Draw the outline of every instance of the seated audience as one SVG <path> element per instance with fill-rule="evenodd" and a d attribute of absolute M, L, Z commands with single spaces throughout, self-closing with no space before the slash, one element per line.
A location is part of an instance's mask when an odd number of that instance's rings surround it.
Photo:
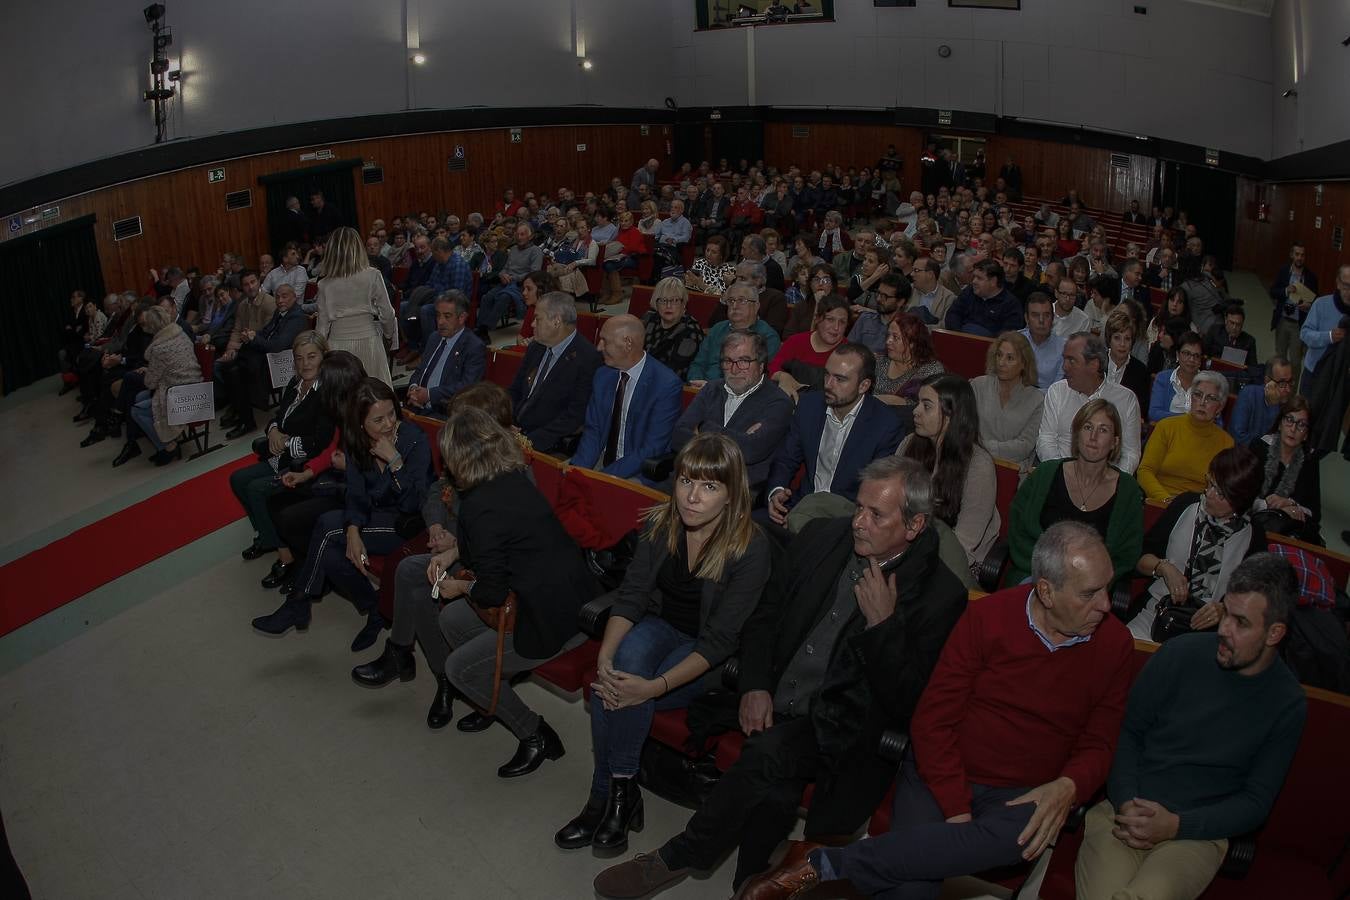
<path fill-rule="evenodd" d="M 678 451 L 698 434 L 724 434 L 737 442 L 748 470 L 748 482 L 752 497 L 757 496 L 768 475 L 769 467 L 787 432 L 793 413 L 793 404 L 781 388 L 765 377 L 767 362 L 767 344 L 761 334 L 733 329 L 723 341 L 721 363 L 724 377 L 707 382 L 680 417 L 672 433 L 672 446 Z"/>
<path fill-rule="evenodd" d="M 767 271 L 763 263 L 752 260 L 743 260 L 735 266 L 735 281 L 747 283 L 754 287 L 759 300 L 758 315 L 768 326 L 781 336 L 789 320 L 790 310 L 785 294 L 780 290 L 768 287 L 766 283 Z M 728 314 L 724 298 L 714 309 L 710 318 L 710 325 L 726 320 Z"/>
<path fill-rule="evenodd" d="M 1021 332 L 1005 332 L 991 344 L 986 357 L 986 373 L 970 381 L 977 408 L 981 444 L 995 458 L 1016 464 L 1024 471 L 1029 470 L 1034 457 L 1044 402 L 1044 392 L 1037 387 L 1035 359 L 1028 341 Z"/>
<path fill-rule="evenodd" d="M 457 508 L 454 536 L 440 540 L 446 548 L 402 560 L 396 573 L 395 625 L 380 657 L 352 671 L 357 683 L 378 687 L 396 678 L 408 680 L 416 674 L 412 646 L 415 637 L 437 682 L 437 692 L 427 716 L 428 727 L 443 728 L 453 717 L 453 698 L 460 698 L 480 710 L 488 710 L 497 696 L 493 717 L 473 710 L 456 725 L 464 733 L 489 729 L 494 718 L 510 730 L 519 742 L 516 752 L 496 773 L 505 779 L 534 772 L 546 759 L 558 759 L 565 751 L 555 731 L 523 702 L 512 686 L 513 678 L 584 642 L 575 625 L 580 607 L 594 595 L 596 586 L 580 551 L 531 480 L 521 445 L 506 425 L 485 408 L 456 399 L 438 440 Z M 517 622 L 498 647 L 498 633 L 481 619 L 479 611 L 500 607 L 511 595 Z"/>
<path fill-rule="evenodd" d="M 944 879 L 1034 860 L 1054 841 L 1072 806 L 1088 802 L 1106 781 L 1134 666 L 1129 634 L 1110 613 L 1111 560 L 1095 531 L 1077 522 L 1055 524 L 1041 536 L 1033 553 L 1032 585 L 1009 588 L 970 604 L 950 635 L 911 720 L 910 745 L 895 786 L 893 826 L 888 833 L 840 847 L 794 841 L 778 867 L 745 882 L 742 897 L 787 898 L 819 883 L 844 879 L 865 896 L 937 897 Z"/>
<path fill-rule="evenodd" d="M 745 466 L 736 443 L 725 435 L 697 435 L 676 457 L 674 489 L 669 500 L 647 512 L 645 530 L 614 600 L 599 651 L 590 707 L 594 767 L 589 796 L 583 810 L 555 835 L 555 843 L 565 850 L 591 846 L 605 852 L 624 852 L 630 829 L 642 827 L 643 803 L 637 780 L 641 753 L 656 711 L 685 708 L 696 697 L 721 684 L 721 665 L 739 649 L 742 627 L 759 602 L 770 576 L 772 554 L 768 539 L 752 521 Z"/>
<path fill-rule="evenodd" d="M 1256 831 L 1268 815 L 1295 754 L 1306 717 L 1307 697 L 1279 654 L 1298 595 L 1298 580 L 1290 563 L 1270 553 L 1259 553 L 1243 561 L 1230 576 L 1218 635 L 1187 635 L 1170 642 L 1151 656 L 1132 686 L 1104 798 L 1089 811 L 1075 867 L 1076 892 L 1079 897 L 1165 897 L 1192 900 L 1204 892 L 1225 858 L 1230 838 Z"/>
<path fill-rule="evenodd" d="M 1087 330 L 1100 334 L 1107 317 L 1115 308 L 1119 301 L 1119 280 L 1109 275 L 1093 275 L 1088 282 L 1087 291 L 1088 301 L 1084 308 L 1088 318 Z"/>
<path fill-rule="evenodd" d="M 210 346 L 215 354 L 220 355 L 225 351 L 234 326 L 234 322 L 239 302 L 231 290 L 223 286 L 218 286 L 212 290 L 209 300 L 201 311 L 200 315 L 191 328 L 197 342 L 204 346 Z"/>
<path fill-rule="evenodd" d="M 859 314 L 848 334 L 848 340 L 868 347 L 875 355 L 880 356 L 885 352 L 886 339 L 890 324 L 899 309 L 909 301 L 912 291 L 911 283 L 908 278 L 898 273 L 888 273 L 877 282 L 873 289 L 876 304 L 875 309 L 866 309 Z"/>
<path fill-rule="evenodd" d="M 282 392 L 277 414 L 265 430 L 265 445 L 256 447 L 258 462 L 230 473 L 230 486 L 254 529 L 254 540 L 242 553 L 244 560 L 253 560 L 278 549 L 282 545 L 268 510 L 267 498 L 282 487 L 280 477 L 291 471 L 292 463 L 302 462 L 319 454 L 332 440 L 338 423 L 320 396 L 320 372 L 324 356 L 329 350 L 325 339 L 315 331 L 305 331 L 298 336 L 292 346 L 295 376 Z M 276 562 L 269 575 L 284 574 L 285 563 Z"/>
<path fill-rule="evenodd" d="M 941 262 L 931 257 L 916 260 L 911 272 L 912 292 L 905 310 L 920 317 L 926 325 L 935 326 L 943 322 L 956 297 L 955 293 L 940 281 L 941 272 Z"/>
<path fill-rule="evenodd" d="M 1254 337 L 1245 331 L 1245 312 L 1241 304 L 1230 304 L 1225 311 L 1222 321 L 1214 325 L 1204 336 L 1204 355 L 1213 359 L 1222 359 L 1249 367 L 1257 365 L 1256 343 Z"/>
<path fill-rule="evenodd" d="M 1249 443 L 1261 466 L 1264 481 L 1255 506 L 1254 520 L 1261 530 L 1291 536 L 1315 544 L 1322 544 L 1320 533 L 1321 514 L 1319 456 L 1307 450 L 1307 441 L 1311 426 L 1310 406 L 1306 398 L 1296 394 L 1281 406 L 1272 432 Z"/>
<path fill-rule="evenodd" d="M 891 273 L 893 262 L 891 255 L 887 250 L 874 245 L 863 249 L 864 259 L 862 264 L 848 280 L 846 294 L 853 307 L 855 314 L 878 307 L 874 289 L 881 279 Z"/>
<path fill-rule="evenodd" d="M 1115 406 L 1101 398 L 1088 401 L 1074 417 L 1071 458 L 1042 462 L 1020 486 L 1010 508 L 1008 539 L 1010 565 L 1004 583 L 1019 584 L 1030 578 L 1033 548 L 1042 533 L 1056 522 L 1070 520 L 1090 525 L 1101 536 L 1112 559 L 1116 581 L 1132 574 L 1140 557 L 1143 528 L 1143 492 L 1134 477 L 1116 467 L 1121 447 L 1121 421 Z"/>
<path fill-rule="evenodd" d="M 360 358 L 369 377 L 375 377 L 392 385 L 386 349 L 396 334 L 396 321 L 384 279 L 378 270 L 372 268 L 355 229 L 340 227 L 330 234 L 324 260 L 324 277 L 319 281 L 317 330 L 327 338 L 331 348 L 347 350 Z"/>
<path fill-rule="evenodd" d="M 646 352 L 669 368 L 682 379 L 686 378 L 704 337 L 703 328 L 695 318 L 687 312 L 688 291 L 679 278 L 667 277 L 658 282 L 651 295 L 652 308 L 643 315 L 645 333 L 644 344 Z"/>
<path fill-rule="evenodd" d="M 536 314 L 535 307 L 540 297 L 549 292 L 560 290 L 557 279 L 547 271 L 541 270 L 527 274 L 521 282 L 521 291 L 526 307 L 526 313 L 521 323 L 517 344 L 526 344 L 533 336 L 534 321 Z"/>
<path fill-rule="evenodd" d="M 1047 284 L 1055 284 L 1055 304 L 1053 310 L 1055 316 L 1053 330 L 1056 335 L 1066 339 L 1073 334 L 1090 331 L 1087 313 L 1077 305 L 1079 297 L 1076 284 L 1071 278 L 1066 276 L 1055 279 L 1047 278 Z"/>
<path fill-rule="evenodd" d="M 1187 294 L 1197 330 L 1202 335 L 1207 334 L 1216 325 L 1221 325 L 1228 300 L 1223 282 L 1223 275 L 1214 256 L 1204 255 L 1198 269 L 1181 285 Z M 1192 239 L 1198 244 L 1198 239 Z"/>
<path fill-rule="evenodd" d="M 896 315 L 887 327 L 886 352 L 876 359 L 876 377 L 871 391 L 880 401 L 893 406 L 905 406 L 912 405 L 922 383 L 929 378 L 946 372 L 941 362 L 936 359 L 930 331 L 921 319 L 912 313 Z"/>
<path fill-rule="evenodd" d="M 1148 498 L 1166 503 L 1183 492 L 1197 492 L 1204 489 L 1210 462 L 1217 453 L 1234 445 L 1233 438 L 1215 422 L 1227 398 L 1227 379 L 1216 373 L 1202 370 L 1194 377 L 1190 392 L 1190 408 L 1186 415 L 1170 416 L 1157 424 L 1150 436 L 1138 469 L 1138 479 Z"/>
<path fill-rule="evenodd" d="M 580 442 L 571 461 L 573 465 L 600 470 L 607 474 L 628 478 L 638 475 L 645 459 L 668 452 L 673 427 L 681 411 L 682 382 L 672 371 L 645 353 L 643 343 L 644 329 L 637 317 L 623 315 L 608 318 L 602 327 L 599 344 L 606 365 L 595 375 Z"/>
<path fill-rule="evenodd" d="M 790 307 L 788 321 L 783 333 L 785 337 L 810 331 L 815 320 L 816 305 L 824 299 L 837 294 L 837 282 L 834 270 L 825 264 L 819 263 L 807 269 L 809 273 L 806 289 L 800 299 Z"/>
<path fill-rule="evenodd" d="M 1186 414 L 1191 408 L 1190 398 L 1193 381 L 1200 372 L 1204 361 L 1203 342 L 1199 335 L 1192 331 L 1186 331 L 1176 342 L 1176 367 L 1159 371 L 1153 382 L 1149 407 L 1149 420 L 1156 423 L 1168 417 Z"/>
<path fill-rule="evenodd" d="M 321 514 L 310 537 L 305 565 L 296 580 L 296 589 L 274 613 L 253 619 L 253 627 L 266 634 L 281 635 L 293 627 L 302 632 L 308 628 L 312 603 L 323 595 L 329 582 L 366 616 L 366 623 L 351 642 L 353 653 L 368 648 L 387 625 L 378 610 L 369 554 L 382 555 L 395 551 L 424 527 L 419 513 L 432 478 L 431 450 L 425 434 L 417 424 L 403 421 L 397 397 L 385 381 L 367 376 L 356 388 L 343 423 L 342 447 L 346 456 L 345 500 L 343 508 Z"/>
<path fill-rule="evenodd" d="M 707 382 L 720 376 L 721 343 L 729 331 L 734 329 L 753 331 L 765 337 L 771 359 L 781 344 L 780 336 L 758 316 L 760 298 L 754 286 L 746 282 L 738 282 L 731 285 L 723 295 L 723 302 L 727 311 L 727 319 L 712 326 L 700 346 L 688 373 L 689 382 L 700 389 Z"/>
<path fill-rule="evenodd" d="M 994 260 L 984 259 L 974 265 L 970 285 L 959 294 L 945 317 L 945 327 L 950 330 L 991 337 L 1008 330 L 1018 331 L 1026 325 L 1021 304 L 1005 287 L 1003 268 Z"/>
<path fill-rule="evenodd" d="M 1189 629 L 1196 632 L 1214 627 L 1222 617 L 1222 599 L 1227 591 L 1228 579 L 1241 560 L 1264 549 L 1265 533 L 1252 524 L 1250 513 L 1262 487 L 1263 473 L 1259 459 L 1248 448 L 1230 447 L 1212 458 L 1203 492 L 1177 495 L 1145 535 L 1137 572 L 1152 579 L 1139 611 L 1127 624 L 1136 638 L 1158 640 L 1153 632 L 1157 612 L 1166 605 L 1194 610 Z"/>
<path fill-rule="evenodd" d="M 926 380 L 920 388 L 913 411 L 913 433 L 905 437 L 898 446 L 897 454 L 917 461 L 933 473 L 934 495 L 933 515 L 951 527 L 965 552 L 967 565 L 973 571 L 981 564 L 999 534 L 1000 516 L 996 506 L 996 476 L 993 458 L 980 443 L 978 412 L 970 383 L 958 375 L 938 375 Z"/>
<path fill-rule="evenodd" d="M 602 356 L 593 345 L 576 331 L 576 305 L 569 295 L 555 290 L 540 297 L 535 308 L 534 335 L 509 389 L 516 426 L 538 452 L 553 452 L 563 441 L 580 434 L 591 397 L 595 373 L 602 363 Z"/>
<path fill-rule="evenodd" d="M 903 434 L 901 424 L 894 413 L 869 393 L 875 377 L 875 360 L 870 351 L 858 344 L 843 343 L 827 359 L 825 384 L 821 392 L 808 392 L 798 403 L 787 437 L 775 457 L 768 476 L 767 518 L 776 525 L 785 526 L 789 510 L 808 494 L 825 493 L 838 495 L 842 511 L 830 511 L 834 515 L 846 514 L 856 500 L 861 470 L 875 458 L 893 454 Z M 806 470 L 796 490 L 789 487 L 802 466 Z"/>
<path fill-rule="evenodd" d="M 1108 380 L 1130 390 L 1135 396 L 1141 409 L 1146 407 L 1151 398 L 1151 381 L 1146 364 L 1138 359 L 1132 352 L 1136 342 L 1136 323 L 1128 307 L 1122 303 L 1104 321 L 1102 337 L 1108 351 Z"/>
<path fill-rule="evenodd" d="M 222 384 L 229 404 L 229 412 L 221 418 L 221 427 L 228 428 L 225 437 L 232 440 L 252 432 L 257 428 L 253 410 L 257 400 L 265 401 L 272 387 L 267 355 L 286 351 L 292 347 L 295 339 L 308 326 L 308 318 L 297 306 L 296 297 L 289 285 L 281 285 L 275 300 L 275 310 L 269 321 L 256 331 L 246 329 L 240 336 L 242 342 L 232 357 L 229 352 L 215 364 L 215 373 Z M 250 273 L 243 280 L 246 297 L 250 284 L 256 283 L 256 276 Z M 266 406 L 265 402 L 257 402 L 259 406 Z M 367 326 L 370 314 L 367 309 Z"/>
<path fill-rule="evenodd" d="M 735 279 L 736 266 L 728 257 L 726 237 L 715 235 L 708 239 L 704 247 L 704 255 L 696 259 L 684 277 L 684 283 L 690 290 L 721 295 Z"/>
<path fill-rule="evenodd" d="M 782 581 L 787 591 L 768 591 L 745 626 L 737 687 L 739 728 L 748 737 L 740 755 L 679 834 L 655 851 L 603 871 L 595 880 L 596 893 L 605 898 L 643 898 L 683 878 L 690 869 L 708 870 L 729 850 L 739 848 L 734 883 L 737 887 L 767 867 L 771 853 L 793 828 L 804 788 L 815 782 L 805 828 L 808 840 L 855 833 L 894 781 L 897 765 L 874 752 L 885 729 L 906 730 L 942 646 L 965 606 L 965 589 L 939 559 L 937 536 L 930 526 L 933 487 L 930 476 L 917 463 L 891 456 L 878 459 L 862 470 L 858 516 L 816 521 L 807 526 L 789 548 Z M 823 636 L 817 622 L 830 622 Z"/>
<path fill-rule="evenodd" d="M 501 319 L 504 313 L 510 311 L 517 315 L 524 316 L 524 303 L 519 284 L 529 273 L 543 269 L 543 250 L 533 242 L 533 230 L 529 223 L 523 221 L 516 224 L 514 231 L 514 242 L 507 251 L 503 265 L 485 278 L 477 320 L 477 332 L 485 344 L 490 342 L 490 331 Z"/>
<path fill-rule="evenodd" d="M 1036 363 L 1034 371 L 1037 385 L 1043 392 L 1063 377 L 1063 351 L 1066 338 L 1054 332 L 1053 300 L 1049 295 L 1039 291 L 1029 293 L 1024 303 L 1027 326 L 1018 332 L 1028 341 Z"/>
<path fill-rule="evenodd" d="M 574 228 L 575 239 L 552 255 L 553 263 L 547 270 L 558 282 L 559 289 L 578 299 L 590 299 L 590 293 L 584 270 L 593 270 L 599 263 L 602 244 L 593 239 L 591 225 L 582 217 L 577 217 Z M 485 324 L 490 328 L 496 326 L 497 320 Z"/>
<path fill-rule="evenodd" d="M 1240 389 L 1228 428 L 1238 446 L 1247 446 L 1264 435 L 1274 431 L 1280 407 L 1289 399 L 1293 392 L 1293 366 L 1289 360 L 1281 356 L 1274 356 L 1265 364 L 1265 383 L 1250 384 Z"/>
<path fill-rule="evenodd" d="M 482 379 L 486 371 L 486 350 L 478 336 L 465 328 L 470 306 L 469 298 L 455 289 L 439 295 L 435 301 L 436 331 L 429 339 L 419 364 L 410 377 L 405 399 L 406 407 L 419 414 L 443 414 L 448 400 L 454 393 Z"/>
<path fill-rule="evenodd" d="M 1064 357 L 1065 378 L 1051 386 L 1046 395 L 1037 443 L 1037 457 L 1042 461 L 1070 457 L 1072 450 L 1073 422 L 1078 410 L 1090 400 L 1100 396 L 1114 405 L 1121 419 L 1121 452 L 1118 466 L 1122 471 L 1133 473 L 1140 463 L 1140 417 L 1138 403 L 1133 393 L 1120 385 L 1110 382 L 1106 376 L 1110 356 L 1100 337 L 1084 332 L 1071 335 L 1066 342 Z"/>
<path fill-rule="evenodd" d="M 127 442 L 112 464 L 117 468 L 141 453 L 137 439 L 143 435 L 157 451 L 149 459 L 157 466 L 164 466 L 174 459 L 181 458 L 181 426 L 168 424 L 168 395 L 169 388 L 202 382 L 202 374 L 191 340 L 163 303 L 146 310 L 142 317 L 142 327 L 150 340 L 144 351 L 144 370 L 141 380 L 142 387 L 128 408 Z"/>
<path fill-rule="evenodd" d="M 816 309 L 816 321 L 812 330 L 789 337 L 782 345 L 769 363 L 768 371 L 772 380 L 796 403 L 802 389 L 815 390 L 823 387 L 825 380 L 825 364 L 832 352 L 844 341 L 849 321 L 849 305 L 847 299 L 837 296 L 822 299 Z"/>

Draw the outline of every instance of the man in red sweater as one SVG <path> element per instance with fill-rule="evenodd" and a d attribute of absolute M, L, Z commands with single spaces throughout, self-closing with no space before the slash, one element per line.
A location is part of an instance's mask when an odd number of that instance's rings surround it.
<path fill-rule="evenodd" d="M 1054 840 L 1072 806 L 1086 803 L 1103 785 L 1109 770 L 1129 691 L 1133 645 L 1128 630 L 1110 614 L 1111 559 L 1097 532 L 1082 523 L 1060 522 L 1043 532 L 1032 553 L 1032 587 L 1016 586 L 971 603 L 951 634 L 911 721 L 911 752 L 897 779 L 890 833 L 837 849 L 796 841 L 779 867 L 746 883 L 738 896 L 744 900 L 790 897 L 818 882 L 847 878 L 863 894 L 937 899 L 943 880 L 1034 859 Z"/>

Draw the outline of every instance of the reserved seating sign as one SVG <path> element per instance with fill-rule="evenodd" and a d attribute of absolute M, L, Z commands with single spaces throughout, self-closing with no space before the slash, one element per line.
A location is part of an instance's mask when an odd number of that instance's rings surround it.
<path fill-rule="evenodd" d="M 182 385 L 169 388 L 166 395 L 168 424 L 173 427 L 211 420 L 215 416 L 213 384 L 208 381 L 194 384 Z"/>
<path fill-rule="evenodd" d="M 274 389 L 282 389 L 294 378 L 294 356 L 292 351 L 286 350 L 267 354 L 271 385 Z"/>

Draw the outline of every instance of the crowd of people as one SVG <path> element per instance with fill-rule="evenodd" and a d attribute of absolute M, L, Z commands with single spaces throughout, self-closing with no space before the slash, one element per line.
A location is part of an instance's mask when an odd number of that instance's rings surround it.
<path fill-rule="evenodd" d="M 1076 875 L 1083 896 L 1197 897 L 1217 869 L 1227 840 L 1264 820 L 1300 737 L 1304 696 L 1278 651 L 1300 592 L 1293 566 L 1265 549 L 1268 531 L 1321 543 L 1318 461 L 1338 439 L 1350 297 L 1350 265 L 1322 297 L 1297 245 L 1272 289 L 1279 353 L 1259 367 L 1243 311 L 1185 213 L 1129 211 L 1155 238 L 1120 255 L 1075 192 L 1018 221 L 1021 171 L 1010 159 L 989 186 L 946 153 L 924 157 L 921 189 L 902 197 L 893 148 L 871 169 L 688 165 L 663 182 L 655 159 L 599 193 L 505 193 L 490 215 L 408 215 L 370 224 L 365 240 L 316 195 L 277 265 L 228 253 L 214 275 L 167 267 L 147 294 L 109 295 L 103 310 L 75 295 L 63 348 L 94 443 L 127 431 L 115 467 L 137 455 L 144 436 L 161 466 L 180 454 L 181 437 L 164 417 L 167 388 L 202 380 L 199 355 L 213 353 L 215 386 L 231 439 L 252 434 L 274 388 L 268 360 L 289 349 L 294 374 L 232 486 L 256 534 L 243 558 L 273 560 L 261 586 L 286 598 L 252 626 L 273 636 L 307 628 L 316 599 L 336 591 L 365 617 L 350 647 L 361 652 L 389 630 L 381 655 L 351 672 L 368 687 L 414 678 L 416 643 L 439 686 L 426 723 L 443 729 L 462 701 L 461 733 L 506 726 L 519 744 L 497 775 L 518 778 L 565 752 L 559 735 L 514 692 L 512 679 L 582 644 L 576 613 L 602 592 L 577 543 L 533 484 L 528 455 L 545 453 L 670 494 L 648 512 L 604 630 L 589 701 L 595 768 L 582 811 L 556 833 L 558 847 L 620 853 L 644 819 L 638 761 L 656 710 L 687 708 L 747 738 L 743 752 L 679 836 L 596 877 L 601 897 L 644 897 L 740 848 L 734 879 L 742 897 L 785 897 L 816 882 L 843 878 L 868 895 L 936 896 L 943 878 L 1034 858 L 1052 843 L 1071 806 L 1094 802 Z M 652 309 L 605 317 L 595 345 L 577 331 L 578 301 L 619 304 L 642 256 L 652 257 Z M 934 348 L 934 327 L 989 338 L 985 374 L 970 380 L 949 370 Z M 509 387 L 483 381 L 494 326 L 520 317 L 524 359 Z M 398 564 L 393 622 L 380 616 L 373 560 L 424 534 L 428 550 Z M 967 604 L 968 591 L 981 586 L 1006 516 L 1009 560 L 1000 591 Z M 803 842 L 766 874 L 808 784 L 816 784 Z M 848 841 L 895 783 L 893 831 L 863 844 Z M 1130 637 L 1167 641 L 1131 687 Z M 900 771 L 876 753 L 886 728 L 913 736 Z M 1249 379 L 1225 418 L 1233 381 L 1205 363 L 1240 356 Z M 1023 479 L 1009 510 L 995 504 L 999 460 Z M 510 598 L 516 623 L 501 645 L 485 614 Z M 403 412 L 442 418 L 435 474 L 431 441 Z M 690 290 L 721 298 L 708 323 L 689 314 Z M 1134 604 L 1118 619 L 1111 593 L 1143 580 Z M 729 659 L 739 659 L 735 697 L 716 692 Z M 581 269 L 599 266 L 603 295 L 593 298 Z M 1145 499 L 1167 506 L 1146 530 Z"/>

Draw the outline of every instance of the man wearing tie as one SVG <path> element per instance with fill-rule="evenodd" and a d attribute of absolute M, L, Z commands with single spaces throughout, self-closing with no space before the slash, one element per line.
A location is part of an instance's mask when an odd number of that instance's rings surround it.
<path fill-rule="evenodd" d="M 450 290 L 437 295 L 435 302 L 436 332 L 429 342 L 419 365 L 411 377 L 406 397 L 406 405 L 415 412 L 425 415 L 442 415 L 449 398 L 460 389 L 481 380 L 486 370 L 486 352 L 484 342 L 465 328 L 470 302 L 462 291 Z"/>
<path fill-rule="evenodd" d="M 639 473 L 645 459 L 668 452 L 673 428 L 681 412 L 682 381 L 672 371 L 644 352 L 645 330 L 640 320 L 630 314 L 608 318 L 601 331 L 599 346 L 606 366 L 597 374 L 586 413 L 584 430 L 571 464 L 629 479 Z"/>
<path fill-rule="evenodd" d="M 531 442 L 533 448 L 542 452 L 553 451 L 564 440 L 575 436 L 581 431 L 595 376 L 602 363 L 601 354 L 588 340 L 576 332 L 576 308 L 574 298 L 564 292 L 554 291 L 545 294 L 536 301 L 533 339 L 509 389 L 513 405 L 515 424 Z"/>

